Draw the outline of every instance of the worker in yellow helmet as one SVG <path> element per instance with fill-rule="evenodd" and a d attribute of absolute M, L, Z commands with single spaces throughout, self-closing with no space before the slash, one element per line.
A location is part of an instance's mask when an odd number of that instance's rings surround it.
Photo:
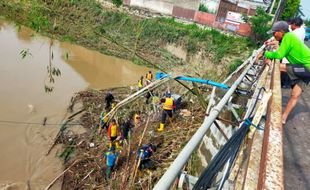
<path fill-rule="evenodd" d="M 171 97 L 171 93 L 169 92 L 167 92 L 165 98 L 161 99 L 161 103 L 163 103 L 163 110 L 162 114 L 161 121 L 159 128 L 157 130 L 160 132 L 164 130 L 164 126 L 166 121 L 167 116 L 170 116 L 168 117 L 172 118 L 172 112 L 175 106 L 173 98 Z"/>
<path fill-rule="evenodd" d="M 138 81 L 138 88 L 139 90 L 143 88 L 143 76 L 141 76 L 141 77 Z"/>
<path fill-rule="evenodd" d="M 149 71 L 146 75 L 146 83 L 148 86 L 149 82 L 150 84 L 153 78 L 153 76 L 152 71 Z"/>

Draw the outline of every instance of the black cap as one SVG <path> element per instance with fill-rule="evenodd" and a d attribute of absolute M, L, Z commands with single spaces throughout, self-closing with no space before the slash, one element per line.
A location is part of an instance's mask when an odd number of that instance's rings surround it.
<path fill-rule="evenodd" d="M 271 30 L 270 30 L 266 33 L 271 34 L 275 32 L 283 30 L 283 31 L 288 32 L 289 30 L 289 26 L 287 22 L 283 21 L 277 21 L 279 22 L 275 22 L 272 27 Z"/>
<path fill-rule="evenodd" d="M 302 26 L 303 24 L 303 20 L 299 17 L 297 17 L 291 20 L 291 24 L 293 24 L 297 26 Z"/>

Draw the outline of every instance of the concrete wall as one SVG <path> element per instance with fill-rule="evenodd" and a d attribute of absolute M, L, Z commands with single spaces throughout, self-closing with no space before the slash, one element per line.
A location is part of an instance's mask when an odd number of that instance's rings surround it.
<path fill-rule="evenodd" d="M 168 2 L 152 0 L 131 0 L 130 5 L 131 6 L 136 6 L 146 8 L 153 11 L 169 15 L 172 15 L 173 6 L 174 5 Z"/>
<path fill-rule="evenodd" d="M 197 10 L 194 18 L 194 21 L 201 24 L 211 26 L 213 26 L 214 20 L 215 22 L 215 18 L 216 16 L 214 14 L 206 13 L 198 11 Z"/>
<path fill-rule="evenodd" d="M 184 18 L 192 20 L 194 20 L 195 15 L 196 11 L 195 10 L 183 8 L 178 6 L 174 6 L 173 9 L 172 15 L 175 17 L 180 18 Z"/>
<path fill-rule="evenodd" d="M 196 10 L 198 10 L 200 2 L 200 0 L 160 0 L 171 4 L 172 4 L 176 6 L 178 6 L 184 8 Z"/>
<path fill-rule="evenodd" d="M 170 15 L 174 17 L 179 18 L 190 20 L 200 24 L 209 26 L 215 28 L 236 33 L 243 36 L 249 36 L 251 33 L 251 28 L 249 24 L 243 23 L 240 24 L 236 23 L 230 23 L 226 22 L 224 17 L 222 23 L 218 21 L 215 14 L 206 13 L 198 11 L 200 0 L 191 1 L 181 0 L 160 0 L 162 1 L 154 0 L 124 0 L 124 4 L 130 5 L 131 6 L 135 6 L 148 9 L 153 11 L 167 15 Z M 221 9 L 219 13 L 225 15 L 225 17 L 228 9 Z M 250 9 L 243 11 L 251 11 Z M 235 4 L 231 6 L 236 6 Z"/>

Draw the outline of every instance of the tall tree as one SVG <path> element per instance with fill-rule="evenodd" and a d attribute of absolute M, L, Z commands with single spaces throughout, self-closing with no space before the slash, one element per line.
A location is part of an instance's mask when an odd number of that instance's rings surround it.
<path fill-rule="evenodd" d="M 270 22 L 272 18 L 267 12 L 266 14 L 265 10 L 260 7 L 256 9 L 256 15 L 249 18 L 244 18 L 245 21 L 250 23 L 252 28 L 252 33 L 251 38 L 255 41 L 260 43 L 265 41 L 268 37 L 268 34 L 266 33 L 270 28 L 269 20 Z"/>
<path fill-rule="evenodd" d="M 281 17 L 282 20 L 287 20 L 293 17 L 298 13 L 300 2 L 300 0 L 286 0 L 285 6 L 282 12 Z"/>

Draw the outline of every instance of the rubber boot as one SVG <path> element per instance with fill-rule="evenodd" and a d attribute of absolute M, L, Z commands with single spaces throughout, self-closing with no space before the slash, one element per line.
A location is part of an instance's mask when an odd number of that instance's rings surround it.
<path fill-rule="evenodd" d="M 164 124 L 162 123 L 160 123 L 160 125 L 158 129 L 156 130 L 159 132 L 163 131 L 164 129 Z"/>

